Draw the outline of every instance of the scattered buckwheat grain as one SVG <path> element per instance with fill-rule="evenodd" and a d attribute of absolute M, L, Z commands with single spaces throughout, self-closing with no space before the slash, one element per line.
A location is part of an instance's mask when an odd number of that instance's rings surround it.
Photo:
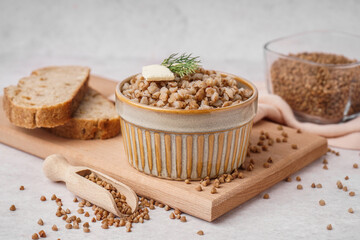
<path fill-rule="evenodd" d="M 327 230 L 332 230 L 332 225 L 330 224 L 328 225 L 327 226 Z"/>
<path fill-rule="evenodd" d="M 15 205 L 11 205 L 10 207 L 10 211 L 15 211 L 16 209 Z"/>
<path fill-rule="evenodd" d="M 343 189 L 343 185 L 342 185 L 341 181 L 338 180 L 337 182 L 337 186 L 339 189 Z"/>
<path fill-rule="evenodd" d="M 200 230 L 196 233 L 199 235 L 204 235 L 204 232 L 201 230 Z"/>
<path fill-rule="evenodd" d="M 46 231 L 43 230 L 39 231 L 39 236 L 42 238 L 46 238 L 47 237 L 45 232 Z"/>
<path fill-rule="evenodd" d="M 35 233 L 32 235 L 32 239 L 34 240 L 39 239 L 39 237 L 37 233 Z"/>
<path fill-rule="evenodd" d="M 18 189 L 23 190 L 25 189 L 24 186 L 19 186 L 21 187 Z"/>
<path fill-rule="evenodd" d="M 42 225 L 40 226 L 44 225 L 44 223 L 42 219 L 40 218 L 37 223 L 39 224 L 37 225 Z"/>
<path fill-rule="evenodd" d="M 42 201 L 46 201 L 46 197 L 45 196 L 41 196 L 40 199 Z"/>
<path fill-rule="evenodd" d="M 350 192 L 349 193 L 350 196 L 355 196 L 355 192 L 352 191 Z"/>
<path fill-rule="evenodd" d="M 79 229 L 79 225 L 78 222 L 75 221 L 73 224 L 73 229 Z"/>
<path fill-rule="evenodd" d="M 354 165 L 353 163 L 353 168 L 357 168 L 356 169 L 358 168 L 358 164 L 356 162 Z"/>
<path fill-rule="evenodd" d="M 325 205 L 325 201 L 321 199 L 319 202 L 319 204 L 320 206 L 324 206 Z"/>
<path fill-rule="evenodd" d="M 298 190 L 302 190 L 303 188 L 304 187 L 300 184 L 298 184 L 297 187 Z"/>
<path fill-rule="evenodd" d="M 269 199 L 270 197 L 268 193 L 266 193 L 263 195 L 263 199 Z"/>

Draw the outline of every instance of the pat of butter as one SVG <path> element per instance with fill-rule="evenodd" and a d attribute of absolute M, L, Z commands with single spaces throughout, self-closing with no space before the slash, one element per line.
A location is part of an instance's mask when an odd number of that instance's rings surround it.
<path fill-rule="evenodd" d="M 148 81 L 167 81 L 174 80 L 175 78 L 174 74 L 166 67 L 161 65 L 147 65 L 149 66 L 144 66 L 142 69 L 142 74 L 144 78 Z"/>

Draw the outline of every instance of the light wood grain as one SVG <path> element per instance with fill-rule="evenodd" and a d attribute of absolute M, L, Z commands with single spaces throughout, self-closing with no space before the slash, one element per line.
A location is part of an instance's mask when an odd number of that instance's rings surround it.
<path fill-rule="evenodd" d="M 222 184 L 217 194 L 210 194 L 211 187 L 204 187 L 204 191 L 198 192 L 194 189 L 198 182 L 187 183 L 162 179 L 149 176 L 139 172 L 130 166 L 126 157 L 121 135 L 107 140 L 72 140 L 54 136 L 42 129 L 28 130 L 13 126 L 8 122 L 2 109 L 0 109 L 0 142 L 43 158 L 55 153 L 62 153 L 72 165 L 79 165 L 89 167 L 106 174 L 128 185 L 139 195 L 155 199 L 172 207 L 177 208 L 184 212 L 208 221 L 215 219 L 248 200 L 307 165 L 327 152 L 327 144 L 326 139 L 309 133 L 296 133 L 296 130 L 284 127 L 289 137 L 287 143 L 275 143 L 268 151 L 257 154 L 251 154 L 250 158 L 255 159 L 255 168 L 252 172 L 244 171 L 245 179 L 236 179 L 230 183 Z M 273 138 L 281 137 L 281 131 L 277 130 L 277 125 L 267 121 L 262 121 L 254 125 L 250 140 L 255 145 L 258 141 L 260 130 L 268 132 Z M 105 95 L 113 94 L 116 83 L 100 77 L 92 76 L 90 80 L 90 85 Z M 274 161 L 270 168 L 263 168 L 262 165 L 270 155 Z M 291 148 L 291 144 L 297 144 L 299 148 L 295 150 Z"/>

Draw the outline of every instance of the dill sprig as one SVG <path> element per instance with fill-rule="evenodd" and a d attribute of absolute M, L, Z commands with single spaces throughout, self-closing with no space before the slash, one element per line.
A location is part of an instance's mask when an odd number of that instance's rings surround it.
<path fill-rule="evenodd" d="M 166 60 L 165 58 L 161 64 L 161 65 L 166 66 L 171 71 L 176 74 L 177 74 L 181 77 L 194 73 L 200 66 L 199 64 L 201 61 L 199 60 L 199 56 L 193 57 L 192 58 L 192 54 L 187 54 L 183 53 L 182 55 L 178 56 L 177 57 L 178 53 L 175 53 L 170 55 Z"/>

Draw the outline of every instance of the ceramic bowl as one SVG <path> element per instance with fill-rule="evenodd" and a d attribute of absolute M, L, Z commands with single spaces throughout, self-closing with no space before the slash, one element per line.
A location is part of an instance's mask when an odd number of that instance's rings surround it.
<path fill-rule="evenodd" d="M 121 90 L 124 83 L 129 82 L 133 75 L 119 83 L 116 88 L 116 107 L 121 120 L 121 127 L 124 146 L 129 163 L 138 170 L 147 174 L 163 178 L 182 180 L 186 179 L 195 180 L 201 179 L 207 176 L 214 178 L 224 173 L 228 173 L 241 166 L 246 156 L 250 133 L 257 108 L 258 93 L 256 87 L 250 82 L 231 74 L 222 73 L 233 77 L 243 86 L 252 90 L 253 94 L 249 99 L 240 104 L 216 109 L 191 110 L 159 108 L 133 102 L 122 94 Z"/>

